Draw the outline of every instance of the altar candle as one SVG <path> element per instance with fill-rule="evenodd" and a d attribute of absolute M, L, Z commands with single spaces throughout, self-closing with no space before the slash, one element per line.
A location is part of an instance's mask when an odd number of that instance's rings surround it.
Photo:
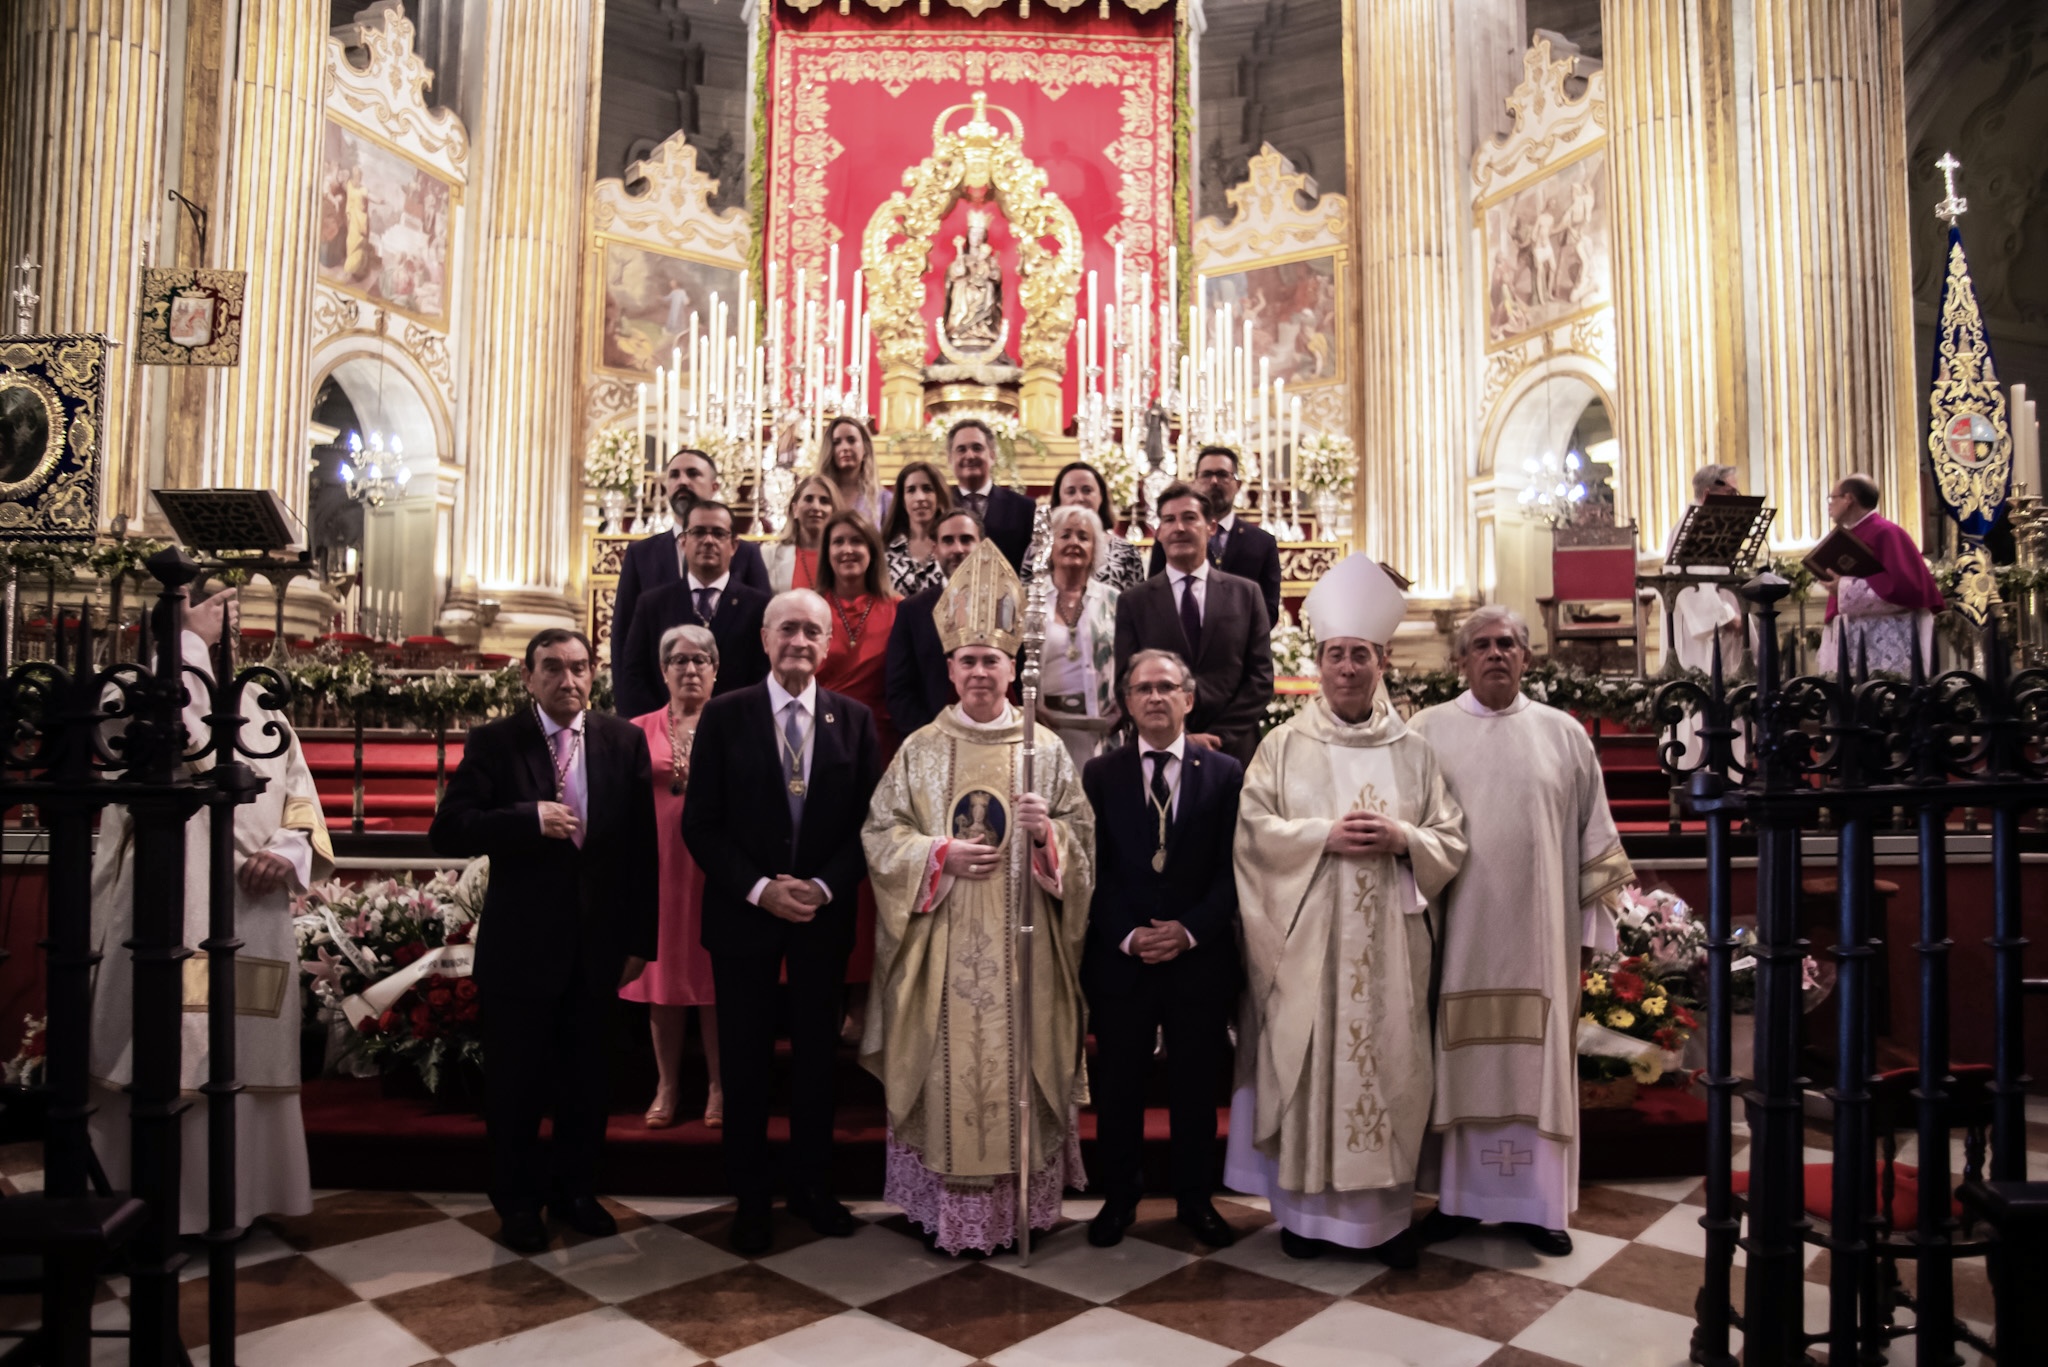
<path fill-rule="evenodd" d="M 1301 445 L 1302 402 L 1297 394 L 1290 399 L 1291 438 L 1287 466 L 1291 509 L 1298 496 L 1298 462 Z"/>
<path fill-rule="evenodd" d="M 848 314 L 850 332 L 853 337 L 853 353 L 849 360 L 850 365 L 858 372 L 866 358 L 860 331 L 866 317 L 862 309 L 862 300 L 864 273 L 857 265 L 850 272 L 850 302 Z"/>
<path fill-rule="evenodd" d="M 646 382 L 641 382 L 636 385 L 636 464 L 644 466 L 647 460 L 646 445 Z"/>
<path fill-rule="evenodd" d="M 1148 405 L 1151 395 L 1146 375 L 1151 367 L 1151 331 L 1152 277 L 1148 272 L 1139 276 L 1139 299 L 1134 311 L 1136 345 L 1134 351 L 1137 364 L 1140 405 Z M 1159 377 L 1164 380 L 1163 368 Z"/>
<path fill-rule="evenodd" d="M 1177 339 L 1179 322 L 1178 301 L 1177 244 L 1169 244 L 1167 283 L 1167 313 L 1170 329 L 1161 339 L 1169 344 Z"/>
<path fill-rule="evenodd" d="M 655 436 L 658 459 L 665 459 L 670 452 L 666 444 L 668 421 L 667 401 L 668 393 L 665 368 L 657 366 L 655 377 L 656 411 L 656 427 Z"/>
<path fill-rule="evenodd" d="M 839 246 L 837 242 L 829 243 L 828 256 L 828 289 L 825 311 L 820 317 L 833 321 L 836 333 L 837 306 L 839 302 L 838 287 L 839 255 Z M 837 348 L 830 345 L 828 340 L 827 349 L 828 353 L 836 353 Z"/>
<path fill-rule="evenodd" d="M 1275 437 L 1279 445 L 1274 451 L 1269 471 L 1269 486 L 1279 481 L 1288 467 L 1286 462 L 1291 461 L 1291 453 L 1285 453 L 1286 436 L 1285 425 L 1287 411 L 1285 390 L 1286 384 L 1284 377 L 1273 381 L 1271 386 L 1272 416 Z"/>
<path fill-rule="evenodd" d="M 1084 374 L 1084 391 L 1094 388 L 1094 380 L 1085 373 L 1093 370 L 1097 364 L 1095 354 L 1098 326 L 1097 271 L 1090 269 L 1087 274 L 1087 328 L 1088 348 L 1083 358 Z"/>

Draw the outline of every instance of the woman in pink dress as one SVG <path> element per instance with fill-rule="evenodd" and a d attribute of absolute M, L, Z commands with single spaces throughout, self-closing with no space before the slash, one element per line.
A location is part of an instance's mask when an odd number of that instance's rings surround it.
<path fill-rule="evenodd" d="M 659 844 L 660 884 L 658 956 L 635 981 L 620 990 L 622 999 L 648 1004 L 658 1079 L 656 1096 L 644 1119 L 648 1129 L 668 1128 L 675 1123 L 681 1057 L 687 1030 L 687 1008 L 697 1007 L 709 1078 L 704 1124 L 715 1129 L 722 1125 L 722 1098 L 711 964 L 699 936 L 704 876 L 684 845 L 681 828 L 691 749 L 699 716 L 713 689 L 719 652 L 709 629 L 684 624 L 666 631 L 659 642 L 659 656 L 670 699 L 666 707 L 633 719 L 647 737 L 652 763 Z"/>

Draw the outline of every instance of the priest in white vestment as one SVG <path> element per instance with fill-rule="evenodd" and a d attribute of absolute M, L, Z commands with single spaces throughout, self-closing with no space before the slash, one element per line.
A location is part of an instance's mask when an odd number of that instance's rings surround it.
<path fill-rule="evenodd" d="M 312 775 L 287 717 L 258 706 L 259 688 L 242 694 L 242 742 L 257 752 L 276 747 L 264 724 L 275 723 L 288 742 L 281 755 L 243 761 L 267 783 L 252 803 L 235 808 L 237 983 L 236 1075 L 245 1087 L 235 1101 L 237 1141 L 237 1223 L 245 1226 L 263 1214 L 308 1214 L 313 1203 L 300 1101 L 300 971 L 292 908 L 293 897 L 333 874 L 332 851 Z M 122 943 L 133 935 L 134 831 L 126 806 L 109 806 L 101 819 L 92 880 L 95 950 L 102 956 L 94 981 L 91 1063 L 96 1111 L 88 1124 L 94 1149 L 115 1189 L 129 1185 L 130 1123 L 126 1085 L 133 1081 L 132 958 Z M 210 812 L 204 808 L 186 824 L 185 946 L 195 952 L 187 961 L 180 1084 L 189 1102 L 181 1123 L 180 1232 L 199 1233 L 208 1227 L 208 1104 L 197 1091 L 209 1078 L 206 957 L 197 950 L 209 934 Z M 182 644 L 184 665 L 212 678 L 209 647 L 217 642 L 236 593 L 229 589 L 188 610 Z M 195 680 L 182 717 L 193 744 L 208 737 L 206 696 Z M 193 766 L 196 773 L 211 765 L 211 757 Z"/>
<path fill-rule="evenodd" d="M 1470 852 L 1446 895 L 1435 1039 L 1436 1090 L 1421 1186 L 1439 1192 L 1439 1205 L 1421 1228 L 1424 1243 L 1456 1236 L 1480 1221 L 1506 1225 L 1542 1254 L 1560 1257 L 1572 1251 L 1567 1219 L 1577 1205 L 1579 1141 L 1576 1036 L 1582 956 L 1617 944 L 1612 909 L 1633 874 L 1610 815 L 1597 754 L 1581 723 L 1564 711 L 1535 703 L 1519 690 L 1529 657 L 1527 625 L 1516 612 L 1499 606 L 1480 608 L 1460 627 L 1454 642 L 1469 689 L 1452 701 L 1421 711 L 1411 725 L 1428 740 L 1450 790 L 1466 814 Z"/>
<path fill-rule="evenodd" d="M 1317 643 L 1320 695 L 1263 740 L 1245 777 L 1234 851 L 1247 975 L 1226 1165 L 1226 1183 L 1235 1190 L 1268 1198 L 1289 1256 L 1313 1258 L 1333 1245 L 1370 1250 L 1392 1267 L 1414 1266 L 1418 1247 L 1410 1226 L 1416 1175 L 1432 1094 L 1428 996 L 1434 934 L 1429 903 L 1451 881 L 1465 856 L 1463 817 L 1443 782 L 1429 748 L 1395 713 L 1382 684 L 1387 644 L 1402 619 L 1406 603 L 1380 565 L 1354 554 L 1319 581 L 1304 608 Z"/>
<path fill-rule="evenodd" d="M 928 1244 L 947 1253 L 1000 1251 L 1017 1240 L 1019 1031 L 1028 1019 L 1031 1041 L 1029 1220 L 1031 1229 L 1049 1229 L 1059 1219 L 1063 1189 L 1086 1185 L 1073 1118 L 1085 1090 L 1081 1072 L 1084 1009 L 1078 975 L 1094 878 L 1094 818 L 1067 748 L 1050 728 L 1036 733 L 1033 783 L 1021 783 L 1022 716 L 1007 698 L 1023 615 L 1022 587 L 996 543 L 983 540 L 952 575 L 932 615 L 959 701 L 905 740 L 875 790 L 862 836 L 876 901 L 876 956 L 859 1061 L 884 1082 L 888 1120 L 884 1196 L 924 1229 Z M 1012 856 L 1018 841 L 1028 842 L 1022 894 L 1033 901 L 1031 995 L 1019 1001 Z"/>

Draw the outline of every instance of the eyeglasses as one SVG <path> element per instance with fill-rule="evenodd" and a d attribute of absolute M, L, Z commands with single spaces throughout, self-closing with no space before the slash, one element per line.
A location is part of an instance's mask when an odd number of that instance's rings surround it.
<path fill-rule="evenodd" d="M 708 656 L 701 654 L 673 655 L 666 660 L 666 667 L 688 670 L 709 669 L 714 668 L 714 661 Z"/>
<path fill-rule="evenodd" d="M 1181 683 L 1165 681 L 1150 683 L 1132 684 L 1127 687 L 1127 693 L 1133 696 L 1142 698 L 1153 697 L 1164 697 L 1186 691 Z"/>
<path fill-rule="evenodd" d="M 694 540 L 708 539 L 722 541 L 730 539 L 733 533 L 727 528 L 712 526 L 691 526 L 685 529 L 685 536 Z"/>

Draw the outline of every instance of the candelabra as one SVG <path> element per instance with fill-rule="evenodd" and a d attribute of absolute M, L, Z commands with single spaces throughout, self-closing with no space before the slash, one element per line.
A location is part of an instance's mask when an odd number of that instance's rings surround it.
<path fill-rule="evenodd" d="M 1587 499 L 1587 490 L 1582 478 L 1583 462 L 1577 451 L 1568 450 L 1561 464 L 1551 451 L 1524 461 L 1524 469 L 1527 479 L 1518 499 L 1519 506 L 1557 526 L 1572 521 L 1575 508 Z"/>
<path fill-rule="evenodd" d="M 396 435 L 390 438 L 388 446 L 382 433 L 372 430 L 367 447 L 359 434 L 351 431 L 348 442 L 351 457 L 341 464 L 337 473 L 349 497 L 372 508 L 380 507 L 392 497 L 402 497 L 412 477 L 412 471 Z M 387 455 L 392 464 L 386 466 Z"/>

